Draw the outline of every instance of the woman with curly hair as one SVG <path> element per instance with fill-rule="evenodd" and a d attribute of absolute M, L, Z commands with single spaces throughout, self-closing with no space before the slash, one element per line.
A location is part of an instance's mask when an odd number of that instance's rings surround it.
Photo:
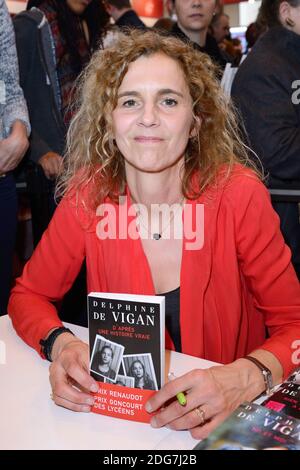
<path fill-rule="evenodd" d="M 242 402 L 252 399 L 281 381 L 293 368 L 295 340 L 300 338 L 300 289 L 295 273 L 290 263 L 290 253 L 280 234 L 278 218 L 272 209 L 269 196 L 256 171 L 250 168 L 246 150 L 240 143 L 235 117 L 215 77 L 215 67 L 209 58 L 178 39 L 150 32 L 125 34 L 112 47 L 96 53 L 82 76 L 78 107 L 69 129 L 67 158 L 58 189 L 63 198 L 48 229 L 11 294 L 9 312 L 18 334 L 43 357 L 53 361 L 50 372 L 50 380 L 55 403 L 73 410 L 89 412 L 94 397 L 70 385 L 69 376 L 85 390 L 98 391 L 98 385 L 88 374 L 88 346 L 63 328 L 52 302 L 62 298 L 76 277 L 82 261 L 86 258 L 88 291 L 166 295 L 166 348 L 222 363 L 207 370 L 194 370 L 168 383 L 148 401 L 146 408 L 149 412 L 160 410 L 151 420 L 152 427 L 168 426 L 173 429 L 188 429 L 195 438 L 204 437 Z M 174 398 L 179 391 L 187 391 L 187 405 L 182 407 Z"/>

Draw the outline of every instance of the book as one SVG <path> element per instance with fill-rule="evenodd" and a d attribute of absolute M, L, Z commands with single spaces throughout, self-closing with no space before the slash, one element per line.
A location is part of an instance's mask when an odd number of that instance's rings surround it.
<path fill-rule="evenodd" d="M 300 367 L 299 367 L 293 371 L 289 376 L 286 381 L 287 382 L 293 383 L 299 385 L 300 385 Z"/>
<path fill-rule="evenodd" d="M 120 418 L 143 422 L 149 422 L 151 417 L 144 409 L 145 404 L 154 393 L 164 385 L 165 371 L 165 297 L 127 294 L 99 293 L 93 292 L 88 295 L 88 315 L 90 358 L 90 375 L 99 382 L 99 391 L 94 394 L 95 402 L 92 408 L 93 412 Z"/>
<path fill-rule="evenodd" d="M 195 450 L 300 450 L 300 421 L 295 418 L 287 416 L 257 404 L 245 402 L 241 405 L 216 429 L 207 438 L 196 445 Z"/>
<path fill-rule="evenodd" d="M 298 368 L 284 381 L 276 391 L 261 404 L 268 408 L 276 411 L 281 412 L 287 415 L 300 419 L 300 368 Z"/>

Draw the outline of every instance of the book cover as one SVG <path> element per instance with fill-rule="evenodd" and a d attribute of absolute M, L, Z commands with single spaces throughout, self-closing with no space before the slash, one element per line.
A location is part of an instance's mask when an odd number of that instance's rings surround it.
<path fill-rule="evenodd" d="M 197 444 L 194 450 L 300 450 L 300 420 L 276 412 L 263 406 L 246 402 L 241 405 L 214 431 L 204 440 Z"/>
<path fill-rule="evenodd" d="M 164 296 L 152 296 L 125 294 L 99 293 L 92 292 L 88 296 L 88 309 L 90 360 L 90 375 L 99 382 L 99 391 L 94 395 L 95 403 L 92 409 L 93 412 L 120 418 L 143 422 L 149 422 L 151 417 L 144 409 L 146 401 L 163 386 L 165 373 L 165 300 Z"/>
<path fill-rule="evenodd" d="M 284 414 L 300 419 L 300 368 L 298 368 L 288 377 L 286 381 L 282 383 L 275 393 L 266 399 L 262 404 L 264 406 L 275 411 L 284 413 Z"/>
<path fill-rule="evenodd" d="M 286 381 L 287 382 L 293 383 L 299 385 L 300 387 L 300 367 L 298 367 L 290 374 Z"/>

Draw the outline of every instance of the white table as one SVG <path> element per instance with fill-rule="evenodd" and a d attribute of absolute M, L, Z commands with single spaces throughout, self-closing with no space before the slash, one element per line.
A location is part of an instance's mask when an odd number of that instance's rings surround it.
<path fill-rule="evenodd" d="M 43 360 L 17 336 L 8 317 L 0 317 L 0 450 L 24 449 L 100 449 L 111 450 L 115 449 L 126 450 L 130 449 L 163 450 L 184 450 L 191 449 L 197 444 L 187 431 L 174 432 L 165 428 L 159 429 L 154 429 L 149 425 L 94 414 L 78 413 L 56 406 L 50 398 L 50 386 L 48 378 L 49 363 Z M 194 368 L 208 368 L 215 363 L 178 353 L 166 351 L 166 369 L 174 371 L 175 375 L 180 375 Z M 82 327 L 68 325 L 79 337 L 86 341 L 88 337 L 88 330 Z"/>

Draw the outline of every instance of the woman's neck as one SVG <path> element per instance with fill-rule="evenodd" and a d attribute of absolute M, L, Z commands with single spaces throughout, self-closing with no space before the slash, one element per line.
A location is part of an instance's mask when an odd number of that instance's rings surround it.
<path fill-rule="evenodd" d="M 125 164 L 126 178 L 129 190 L 132 198 L 132 202 L 145 205 L 148 209 L 153 204 L 160 204 L 164 203 L 170 205 L 181 202 L 183 196 L 182 193 L 181 171 L 182 167 L 182 159 L 172 167 L 162 172 L 156 173 L 147 173 L 139 171 L 126 163 Z"/>

